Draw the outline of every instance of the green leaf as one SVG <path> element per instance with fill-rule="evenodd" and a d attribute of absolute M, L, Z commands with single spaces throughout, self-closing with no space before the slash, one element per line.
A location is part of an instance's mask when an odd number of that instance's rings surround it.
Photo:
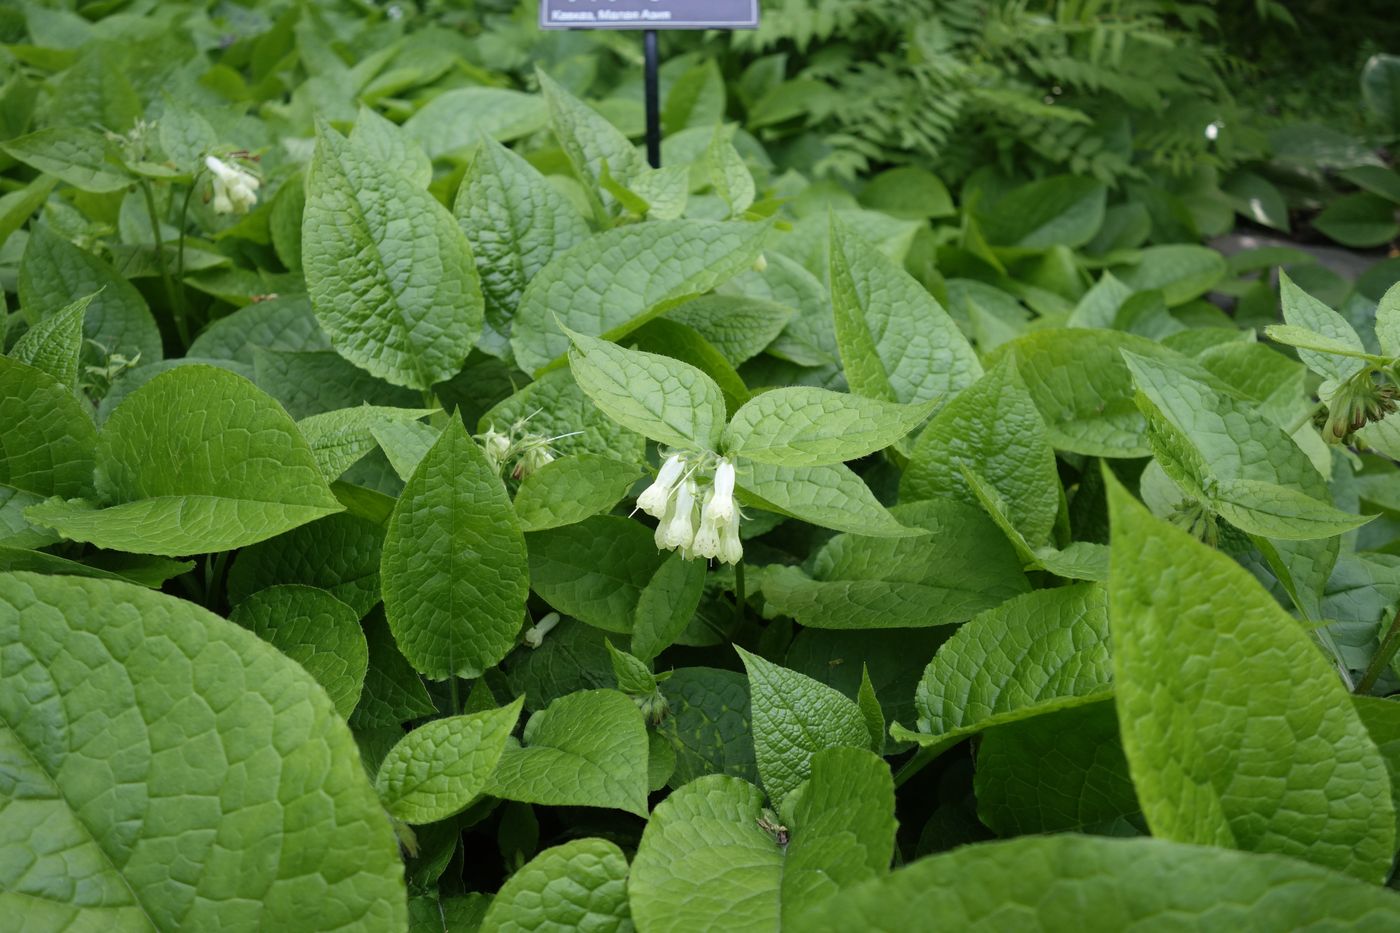
<path fill-rule="evenodd" d="M 18 290 L 23 313 L 32 326 L 83 296 L 93 295 L 84 315 L 83 337 L 93 345 L 84 348 L 84 361 L 93 365 L 106 365 L 109 357 L 117 355 L 146 364 L 161 361 L 163 353 L 161 336 L 145 300 L 137 289 L 103 260 L 75 246 L 42 223 L 32 228 L 19 269 Z"/>
<path fill-rule="evenodd" d="M 523 747 L 507 747 L 485 790 L 496 797 L 550 806 L 582 806 L 620 809 L 646 817 L 648 739 L 641 714 L 632 700 L 616 690 L 591 690 L 572 693 L 559 699 L 531 718 L 524 732 Z"/>
<path fill-rule="evenodd" d="M 324 590 L 356 611 L 357 618 L 363 618 L 380 599 L 379 568 L 383 529 L 378 525 L 347 513 L 340 513 L 303 525 L 284 534 L 239 550 L 230 568 L 226 585 L 230 602 L 236 605 L 260 590 L 279 584 L 299 584 Z"/>
<path fill-rule="evenodd" d="M 1147 822 L 1154 836 L 1181 841 L 1285 854 L 1377 882 L 1388 874 L 1395 847 L 1395 816 L 1385 764 L 1354 709 L 1347 692 L 1306 632 L 1235 561 L 1154 517 L 1108 477 L 1113 552 L 1109 588 L 1114 677 L 1123 743 Z"/>
<path fill-rule="evenodd" d="M 1150 419 L 1150 437 L 1158 462 L 1173 481 L 1247 533 L 1290 541 L 1334 536 L 1370 520 L 1332 507 L 1327 485 L 1310 460 L 1282 428 L 1246 404 L 1192 378 L 1189 366 L 1147 359 L 1124 350 L 1124 356 L 1139 389 L 1141 406 Z"/>
<path fill-rule="evenodd" d="M 1382 352 L 1391 357 L 1400 357 L 1400 282 L 1389 288 L 1379 301 L 1375 319 L 1375 330 Z"/>
<path fill-rule="evenodd" d="M 1120 308 L 1134 294 L 1133 290 L 1121 282 L 1110 272 L 1104 271 L 1099 280 L 1082 297 L 1065 323 L 1066 327 L 1112 328 Z"/>
<path fill-rule="evenodd" d="M 83 322 L 87 308 L 96 295 L 90 295 L 79 299 L 56 312 L 41 319 L 20 337 L 9 353 L 10 357 L 48 374 L 61 384 L 75 390 L 79 387 L 78 377 L 83 335 Z"/>
<path fill-rule="evenodd" d="M 858 195 L 863 206 L 897 217 L 920 219 L 950 217 L 956 213 L 952 198 L 946 186 L 937 176 L 922 168 L 906 165 L 886 170 L 871 178 Z"/>
<path fill-rule="evenodd" d="M 794 313 L 792 309 L 771 301 L 727 295 L 712 295 L 699 298 L 679 306 L 668 313 L 667 317 L 691 327 L 720 352 L 732 366 L 737 366 L 760 353 L 775 341 Z"/>
<path fill-rule="evenodd" d="M 948 929 L 1074 930 L 1087 927 L 1136 933 L 1177 929 L 1257 929 L 1262 923 L 1280 929 L 1387 927 L 1400 921 L 1400 895 L 1290 858 L 1245 854 L 1155 840 L 1118 840 L 1066 835 L 1026 838 L 966 847 L 917 861 L 884 878 L 868 882 L 812 907 L 783 928 L 790 933 L 824 933 L 831 930 L 860 930 L 883 933 L 925 928 L 931 917 Z"/>
<path fill-rule="evenodd" d="M 1053 246 L 1081 247 L 1090 242 L 1103 222 L 1107 190 L 1101 182 L 1081 176 L 1058 175 L 1024 185 L 995 201 L 990 208 L 977 211 L 977 219 L 983 233 L 991 244 L 1032 249 L 1046 249 Z"/>
<path fill-rule="evenodd" d="M 1400 129 L 1400 57 L 1392 54 L 1374 54 L 1367 61 L 1361 73 L 1361 95 L 1366 106 L 1385 129 L 1392 133 Z"/>
<path fill-rule="evenodd" d="M 1140 833 L 1141 812 L 1121 744 L 1116 713 L 1112 702 L 1105 701 L 1046 714 L 992 728 L 983 733 L 977 751 L 974 785 L 980 820 L 1001 837 L 1039 833 L 1082 832 L 1109 835 L 1127 835 Z"/>
<path fill-rule="evenodd" d="M 570 347 L 564 327 L 588 335 L 615 339 L 675 306 L 707 292 L 754 265 L 770 229 L 767 224 L 675 220 L 628 225 L 596 235 L 555 256 L 526 286 L 516 313 L 511 341 L 518 365 L 527 372 L 536 371 L 562 356 Z"/>
<path fill-rule="evenodd" d="M 972 493 L 961 471 L 971 468 L 997 491 L 1006 505 L 1008 519 L 1034 547 L 1049 542 L 1059 508 L 1060 486 L 1054 452 L 1046 435 L 1045 425 L 1016 370 L 1014 355 L 1007 354 L 977 382 L 957 396 L 938 413 L 919 436 L 899 486 L 902 501 L 943 497 L 966 502 Z"/>
<path fill-rule="evenodd" d="M 473 678 L 500 661 L 512 648 L 521 626 L 530 582 L 525 543 L 503 484 L 458 419 L 454 417 L 407 483 L 387 526 L 381 565 L 385 610 L 397 644 L 417 670 L 432 679 Z"/>
<path fill-rule="evenodd" d="M 0 422 L 6 426 L 0 433 L 0 484 L 42 497 L 53 496 L 72 497 L 91 494 L 98 436 L 90 419 L 70 387 L 63 386 L 49 374 L 17 360 L 0 357 Z"/>
<path fill-rule="evenodd" d="M 432 165 L 430 159 L 416 141 L 402 132 L 398 126 L 383 117 L 367 106 L 361 103 L 349 141 L 357 144 L 380 164 L 390 166 L 410 182 L 421 188 L 426 188 L 432 180 Z"/>
<path fill-rule="evenodd" d="M 721 353 L 693 328 L 674 320 L 659 318 L 650 321 L 633 331 L 624 339 L 636 349 L 657 354 L 687 363 L 701 370 L 719 386 L 723 394 L 727 413 L 732 414 L 752 396 L 743 379 Z"/>
<path fill-rule="evenodd" d="M 515 496 L 514 507 L 523 531 L 532 532 L 568 525 L 609 510 L 621 500 L 642 475 L 638 465 L 590 454 L 580 454 L 554 460 L 522 480 Z"/>
<path fill-rule="evenodd" d="M 751 728 L 750 704 L 747 679 L 736 672 L 703 667 L 687 667 L 675 671 L 659 686 L 672 712 L 658 729 L 670 742 L 676 754 L 676 765 L 670 784 L 679 787 L 707 774 L 726 774 L 755 784 L 758 779 Z M 687 562 L 692 566 L 699 566 L 697 562 Z"/>
<path fill-rule="evenodd" d="M 0 872 L 10 905 L 21 910 L 25 925 L 56 929 L 208 929 L 235 924 L 267 929 L 305 928 L 310 915 L 318 928 L 371 931 L 403 929 L 407 924 L 402 866 L 392 832 L 365 776 L 354 741 L 323 691 L 302 670 L 252 634 L 191 604 L 123 582 L 0 573 L 0 636 L 29 690 L 0 690 L 0 739 L 6 748 L 8 790 L 0 833 Z M 184 883 L 170 883 L 176 862 L 191 871 Z"/>
<path fill-rule="evenodd" d="M 789 670 L 735 646 L 748 672 L 752 710 L 753 740 L 758 771 L 762 783 L 775 807 L 810 776 L 813 756 L 825 749 L 840 747 L 869 748 L 869 737 L 864 718 L 858 706 L 839 692 L 802 674 Z"/>
<path fill-rule="evenodd" d="M 317 316 L 336 350 L 356 365 L 389 382 L 423 391 L 457 374 L 481 330 L 483 300 L 469 244 L 451 214 L 429 194 L 374 157 L 361 145 L 324 126 L 319 133 L 308 186 L 303 235 L 303 257 L 308 291 Z"/>
<path fill-rule="evenodd" d="M 1227 271 L 1226 261 L 1220 253 L 1207 247 L 1194 245 L 1168 245 L 1149 247 L 1140 251 L 1136 263 L 1129 268 L 1119 271 L 1118 278 L 1135 291 L 1162 291 L 1165 302 L 1171 307 L 1177 307 L 1203 295 L 1225 278 Z"/>
<path fill-rule="evenodd" d="M 531 933 L 542 930 L 587 930 L 591 933 L 627 933 L 632 930 L 627 888 L 628 866 L 626 855 L 613 843 L 597 837 L 575 840 L 545 850 L 532 859 L 505 882 L 497 893 L 479 928 L 480 933 Z"/>
<path fill-rule="evenodd" d="M 595 516 L 576 523 L 528 535 L 531 586 L 537 594 L 558 611 L 609 632 L 628 633 L 632 628 L 640 595 L 666 557 L 654 544 L 652 531 L 640 523 L 620 516 Z"/>
<path fill-rule="evenodd" d="M 552 446 L 557 457 L 586 452 L 626 462 L 641 462 L 647 441 L 641 436 L 622 426 L 600 411 L 582 390 L 568 370 L 553 371 L 525 386 L 481 416 L 478 423 L 478 433 L 494 428 L 506 432 L 514 423 L 523 422 L 531 432 L 555 438 Z"/>
<path fill-rule="evenodd" d="M 331 347 L 318 322 L 305 295 L 279 297 L 251 304 L 213 322 L 196 337 L 189 347 L 187 356 L 233 360 L 251 365 L 254 361 L 254 348 L 262 348 L 275 351 L 329 351 Z"/>
<path fill-rule="evenodd" d="M 924 532 L 903 526 L 880 504 L 859 476 L 843 465 L 788 467 L 744 460 L 737 465 L 737 486 L 742 499 L 758 507 L 839 531 L 882 537 L 918 536 Z"/>
<path fill-rule="evenodd" d="M 643 588 L 638 598 L 631 645 L 632 654 L 649 662 L 671 645 L 683 633 L 694 617 L 702 596 L 706 579 L 706 562 L 687 559 L 677 550 L 667 556 Z"/>
<path fill-rule="evenodd" d="M 436 710 L 428 693 L 417 673 L 396 647 L 388 625 L 381 612 L 375 611 L 366 622 L 365 631 L 369 654 L 368 666 L 360 702 L 349 721 L 356 730 L 379 727 L 399 730 L 402 723 L 434 714 Z"/>
<path fill-rule="evenodd" d="M 252 544 L 340 510 L 298 429 L 279 405 L 242 377 L 212 366 L 193 365 L 174 368 L 160 375 L 127 397 L 110 416 L 98 441 L 96 456 L 97 492 L 110 506 L 96 509 L 91 503 L 51 501 L 28 510 L 31 520 L 54 528 L 66 537 L 111 549 L 167 556 L 223 551 Z"/>
<path fill-rule="evenodd" d="M 1361 192 L 1335 197 L 1312 221 L 1313 226 L 1334 241 L 1348 247 L 1363 249 L 1384 245 L 1400 234 L 1400 225 L 1396 218 L 1396 204 L 1392 201 L 1368 192 Z"/>
<path fill-rule="evenodd" d="M 561 618 L 538 648 L 531 648 L 527 643 L 509 656 L 504 664 L 508 692 L 526 695 L 525 708 L 530 711 L 540 710 L 561 697 L 579 690 L 609 688 L 614 685 L 606 645 L 606 637 L 602 631 L 570 618 Z"/>
<path fill-rule="evenodd" d="M 380 765 L 375 780 L 376 790 L 387 811 L 395 818 L 413 824 L 427 824 L 446 819 L 465 809 L 481 793 L 498 762 L 519 716 L 523 702 L 521 698 L 506 707 L 467 715 L 457 715 L 434 720 L 410 732 L 394 745 Z"/>
<path fill-rule="evenodd" d="M 579 386 L 602 411 L 625 427 L 665 444 L 684 448 L 717 449 L 725 421 L 725 408 L 722 390 L 705 373 L 690 364 L 656 354 L 624 349 L 607 341 L 568 331 L 575 348 L 570 355 L 570 368 Z"/>
<path fill-rule="evenodd" d="M 97 193 L 118 191 L 134 183 L 134 178 L 122 165 L 120 153 L 116 145 L 97 132 L 76 126 L 46 128 L 0 144 L 1 148 L 12 157 L 42 172 L 46 172 L 83 191 Z"/>
<path fill-rule="evenodd" d="M 883 711 L 870 678 L 867 666 L 863 664 L 862 669 L 860 686 L 857 697 L 857 704 L 865 720 L 870 735 L 872 752 L 879 754 L 883 751 L 886 733 L 886 723 Z"/>
<path fill-rule="evenodd" d="M 1104 699 L 1112 692 L 1105 594 L 1101 587 L 1091 584 L 1078 584 L 1025 594 L 977 616 L 943 644 L 926 670 L 915 695 L 919 732 L 915 733 L 895 726 L 894 737 L 942 750 L 986 728 Z"/>
<path fill-rule="evenodd" d="M 447 90 L 435 96 L 403 124 L 402 131 L 420 145 L 431 159 L 462 155 L 474 145 L 490 139 L 504 142 L 531 134 L 543 128 L 547 121 L 547 111 L 544 100 L 537 95 L 500 87 L 461 87 Z"/>
<path fill-rule="evenodd" d="M 651 694 L 657 689 L 657 681 L 647 663 L 627 652 L 614 647 L 610 639 L 605 639 L 605 645 L 609 654 L 613 676 L 620 691 L 631 696 L 646 696 Z"/>
<path fill-rule="evenodd" d="M 942 499 L 897 506 L 893 514 L 910 528 L 927 530 L 925 537 L 879 538 L 849 534 L 837 535 L 817 552 L 806 571 L 793 567 L 769 566 L 761 579 L 768 614 L 789 615 L 807 628 L 834 629 L 918 628 L 960 622 L 1029 589 L 1016 554 L 994 526 L 973 507 Z"/>
<path fill-rule="evenodd" d="M 454 203 L 453 213 L 469 241 L 481 280 L 487 330 L 483 335 L 483 347 L 500 357 L 510 354 L 511 323 L 528 282 L 536 276 L 554 255 L 569 249 L 588 238 L 590 229 L 569 201 L 521 156 L 494 141 L 484 143 L 470 164 Z"/>
<path fill-rule="evenodd" d="M 764 816 L 762 792 L 751 784 L 726 776 L 703 777 L 672 794 L 657 807 L 642 836 L 629 883 L 632 908 L 640 928 L 658 933 L 703 933 L 707 931 L 768 931 L 786 928 L 788 920 L 810 904 L 824 902 L 839 891 L 885 874 L 893 851 L 895 827 L 893 783 L 885 763 L 864 749 L 842 748 L 823 751 L 812 760 L 812 776 L 793 809 L 783 835 L 777 838 L 759 822 Z"/>
<path fill-rule="evenodd" d="M 976 380 L 982 373 L 976 354 L 951 318 L 921 284 L 833 215 L 830 240 L 831 299 L 835 314 L 836 338 L 847 378 L 854 392 L 868 397 L 907 403 L 949 398 Z"/>
<path fill-rule="evenodd" d="M 903 405 L 810 387 L 790 387 L 765 391 L 741 407 L 724 431 L 723 445 L 728 453 L 771 464 L 793 466 L 821 466 L 859 458 L 892 445 L 928 418 L 939 401 L 910 405 Z"/>
<path fill-rule="evenodd" d="M 405 419 L 378 419 L 369 426 L 369 434 L 384 453 L 395 473 L 405 482 L 409 480 L 429 451 L 441 436 L 441 431 L 432 425 Z"/>
<path fill-rule="evenodd" d="M 324 688 L 341 716 L 348 718 L 359 702 L 368 662 L 367 644 L 356 611 L 326 591 L 299 585 L 278 585 L 261 590 L 235 607 L 228 618 L 270 644 L 299 665 Z"/>
<path fill-rule="evenodd" d="M 1172 355 L 1151 340 L 1114 331 L 1095 332 L 1084 329 L 1045 329 L 1021 336 L 1000 351 L 1015 355 L 1016 367 L 1044 421 L 1053 448 L 1087 456 L 1133 458 L 1146 457 L 1152 452 L 1146 437 L 1146 423 L 1135 402 L 1132 376 L 1120 353 L 1123 349 L 1154 358 Z"/>
<path fill-rule="evenodd" d="M 550 125 L 576 176 L 581 181 L 600 221 L 608 217 L 599 193 L 604 165 L 608 167 L 611 175 L 625 185 L 645 168 L 645 163 L 631 142 L 602 116 L 567 91 L 543 71 L 537 68 L 535 73 L 549 111 Z M 527 364 L 517 345 L 517 357 L 528 370 L 540 364 Z"/>
<path fill-rule="evenodd" d="M 1365 346 L 1350 323 L 1339 314 L 1300 288 L 1285 272 L 1280 270 L 1280 295 L 1284 319 L 1289 324 L 1315 333 L 1324 339 L 1326 345 L 1336 344 L 1347 347 L 1358 353 L 1365 353 Z M 1326 378 L 1341 382 L 1365 368 L 1361 361 L 1347 357 L 1338 358 L 1335 354 L 1304 349 L 1299 351 L 1299 359 L 1310 369 Z"/>
<path fill-rule="evenodd" d="M 355 463 L 374 449 L 377 443 L 373 430 L 383 422 L 415 422 L 434 413 L 435 409 L 412 409 L 364 405 L 309 416 L 298 422 L 298 427 L 311 449 L 318 466 L 328 481 L 336 480 Z"/>
<path fill-rule="evenodd" d="M 1375 362 L 1387 362 L 1387 358 L 1367 353 L 1363 350 L 1354 349 L 1346 343 L 1323 336 L 1303 327 L 1287 324 L 1280 325 L 1268 325 L 1265 329 L 1266 336 L 1273 341 L 1300 349 L 1336 355 Z"/>

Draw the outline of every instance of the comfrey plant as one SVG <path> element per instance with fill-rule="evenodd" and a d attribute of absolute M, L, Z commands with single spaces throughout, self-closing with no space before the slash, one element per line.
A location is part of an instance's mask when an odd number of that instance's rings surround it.
<path fill-rule="evenodd" d="M 637 508 L 658 519 L 655 537 L 658 548 L 679 550 L 684 558 L 719 559 L 722 563 L 735 564 L 743 557 L 738 525 L 741 514 L 734 501 L 735 467 L 731 460 L 704 452 L 696 454 L 682 451 L 668 454 L 656 479 L 637 499 Z"/>

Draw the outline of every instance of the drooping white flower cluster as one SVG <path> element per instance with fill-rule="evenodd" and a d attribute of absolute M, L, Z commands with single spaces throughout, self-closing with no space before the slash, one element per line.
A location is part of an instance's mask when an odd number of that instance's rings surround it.
<path fill-rule="evenodd" d="M 236 165 L 225 162 L 213 156 L 206 156 L 205 166 L 213 175 L 213 204 L 215 212 L 225 214 L 235 213 L 244 214 L 255 205 L 260 181 L 255 175 L 240 168 Z"/>
<path fill-rule="evenodd" d="M 735 564 L 742 558 L 742 544 L 739 534 L 740 514 L 734 502 L 735 470 L 733 462 L 723 456 L 714 460 L 712 470 L 707 471 L 712 455 L 676 452 L 664 459 L 656 480 L 637 498 L 637 508 L 660 520 L 654 536 L 658 548 L 679 550 L 684 558 L 715 558 L 724 563 Z"/>

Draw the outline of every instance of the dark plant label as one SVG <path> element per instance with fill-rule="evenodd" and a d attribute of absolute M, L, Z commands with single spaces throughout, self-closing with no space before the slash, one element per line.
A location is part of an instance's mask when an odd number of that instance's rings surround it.
<path fill-rule="evenodd" d="M 540 27 L 547 29 L 584 28 L 589 29 L 728 29 L 755 28 L 758 24 L 758 0 L 540 0 Z"/>

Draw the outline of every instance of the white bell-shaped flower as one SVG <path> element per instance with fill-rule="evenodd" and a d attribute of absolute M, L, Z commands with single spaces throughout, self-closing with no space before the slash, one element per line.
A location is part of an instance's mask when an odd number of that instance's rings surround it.
<path fill-rule="evenodd" d="M 260 181 L 256 176 L 236 166 L 225 162 L 213 156 L 208 156 L 205 160 L 205 166 L 213 174 L 213 203 L 215 211 L 219 213 L 245 213 L 255 205 Z"/>
<path fill-rule="evenodd" d="M 732 524 L 737 516 L 734 502 L 735 470 L 734 464 L 726 458 L 720 458 L 717 462 L 715 469 L 711 495 L 707 495 L 702 517 L 707 521 L 719 525 Z"/>
<path fill-rule="evenodd" d="M 712 485 L 706 492 L 701 512 L 701 522 L 695 536 L 692 548 L 696 556 L 706 559 L 718 558 L 720 552 L 721 542 L 720 538 L 721 528 L 710 516 L 710 506 L 716 492 Z"/>
<path fill-rule="evenodd" d="M 658 519 L 664 518 L 676 484 L 680 480 L 686 465 L 685 460 L 681 454 L 672 454 L 661 466 L 656 480 L 641 493 L 636 500 L 638 509 Z"/>
<path fill-rule="evenodd" d="M 511 447 L 511 441 L 508 435 L 495 430 L 493 424 L 481 438 L 487 459 L 493 469 L 498 472 L 509 456 Z"/>
<path fill-rule="evenodd" d="M 694 520 L 697 502 L 698 487 L 694 479 L 687 478 L 678 485 L 674 499 L 658 530 L 663 548 L 689 550 L 694 542 L 695 534 Z"/>
<path fill-rule="evenodd" d="M 734 521 L 721 526 L 719 530 L 719 544 L 718 559 L 722 562 L 728 564 L 736 564 L 743 557 L 743 548 L 739 533 L 739 521 Z"/>

